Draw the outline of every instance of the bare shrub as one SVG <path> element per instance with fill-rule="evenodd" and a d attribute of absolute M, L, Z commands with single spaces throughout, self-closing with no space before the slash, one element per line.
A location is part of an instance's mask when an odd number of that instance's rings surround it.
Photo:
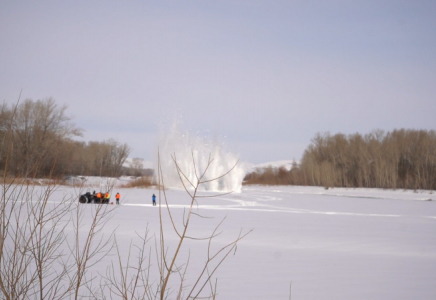
<path fill-rule="evenodd" d="M 48 299 L 79 298 L 81 289 L 84 285 L 86 273 L 91 264 L 96 264 L 110 248 L 112 237 L 99 239 L 96 243 L 96 238 L 110 216 L 111 209 L 106 205 L 96 205 L 94 211 L 91 215 L 91 223 L 84 222 L 83 206 L 80 206 L 74 197 L 68 196 L 56 201 L 50 201 L 58 185 L 54 184 L 48 184 L 44 186 L 29 185 L 26 180 L 17 179 L 12 183 L 2 183 L 2 197 L 0 205 L 0 298 L 5 299 L 27 299 L 31 298 Z M 73 237 L 69 237 L 66 230 L 72 226 L 75 228 Z M 89 230 L 83 231 L 87 226 Z M 64 248 L 67 243 L 69 248 Z"/>
<path fill-rule="evenodd" d="M 216 180 L 222 177 L 207 180 L 203 179 L 208 169 L 198 172 L 197 182 L 189 182 L 174 157 L 175 166 L 189 196 L 188 208 L 183 213 L 182 222 L 178 223 L 165 192 L 164 174 L 159 173 L 159 202 L 160 230 L 159 235 L 151 239 L 147 232 L 133 241 L 127 256 L 121 255 L 114 230 L 107 236 L 103 236 L 103 230 L 117 207 L 104 204 L 81 205 L 73 195 L 64 197 L 59 201 L 51 201 L 54 193 L 59 187 L 56 180 L 43 186 L 27 184 L 26 180 L 16 178 L 10 183 L 3 179 L 0 207 L 0 299 L 80 299 L 84 298 L 97 299 L 117 298 L 128 299 L 166 299 L 174 297 L 190 299 L 215 298 L 217 292 L 216 281 L 212 280 L 217 270 L 231 253 L 235 253 L 238 242 L 250 232 L 240 232 L 229 242 L 223 246 L 213 247 L 214 242 L 220 235 L 219 229 L 224 219 L 218 223 L 207 237 L 196 237 L 188 234 L 188 229 L 194 218 L 201 222 L 209 218 L 200 214 L 196 206 L 202 196 L 197 194 L 199 187 L 210 180 Z M 104 277 L 96 276 L 88 271 L 100 262 L 115 249 L 118 262 L 112 264 Z M 206 259 L 199 269 L 191 269 L 190 247 L 194 247 L 188 241 L 203 245 L 206 253 Z M 178 239 L 176 246 L 171 246 L 167 240 L 169 236 L 165 225 L 170 225 Z M 77 194 L 81 194 L 83 187 L 77 187 Z M 196 277 L 186 277 L 193 272 L 197 272 Z M 152 251 L 151 241 L 155 241 L 155 247 Z"/>
<path fill-rule="evenodd" d="M 197 194 L 200 186 L 210 181 L 214 181 L 228 174 L 231 170 L 215 178 L 209 179 L 205 177 L 213 159 L 210 159 L 204 170 L 196 170 L 196 182 L 191 182 L 181 168 L 174 154 L 172 158 L 176 169 L 189 199 L 187 208 L 183 210 L 182 221 L 178 222 L 166 195 L 164 176 L 159 164 L 158 174 L 159 178 L 159 205 L 160 231 L 159 236 L 155 241 L 155 246 L 157 269 L 152 269 L 150 258 L 153 252 L 151 246 L 147 252 L 146 246 L 149 241 L 148 232 L 142 237 L 140 245 L 131 245 L 127 261 L 123 260 L 118 250 L 118 263 L 110 267 L 107 273 L 111 294 L 124 299 L 215 299 L 217 292 L 217 282 L 212 280 L 215 273 L 229 255 L 236 252 L 237 243 L 252 231 L 240 232 L 235 238 L 223 246 L 213 247 L 213 242 L 220 234 L 219 229 L 224 220 L 219 221 L 208 236 L 204 237 L 192 236 L 187 233 L 193 219 L 206 220 L 206 216 L 200 214 L 196 206 L 203 196 Z M 199 269 L 190 268 L 190 248 L 188 241 L 195 243 L 195 249 L 204 246 L 206 259 Z M 177 239 L 175 245 L 171 245 L 166 241 L 170 234 Z M 195 272 L 197 274 L 189 279 L 187 275 Z M 158 271 L 159 278 L 151 276 Z M 170 227 L 172 232 L 167 232 L 166 225 Z M 135 248 L 135 255 L 130 255 Z M 215 197 L 220 194 L 206 196 Z M 147 253 L 149 258 L 147 262 Z"/>

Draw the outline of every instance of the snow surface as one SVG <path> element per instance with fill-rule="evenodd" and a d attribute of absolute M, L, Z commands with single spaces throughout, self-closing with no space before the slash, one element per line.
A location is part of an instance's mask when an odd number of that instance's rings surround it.
<path fill-rule="evenodd" d="M 275 186 L 244 186 L 241 192 L 212 198 L 199 198 L 196 211 L 213 219 L 195 218 L 189 230 L 190 236 L 208 236 L 222 218 L 226 217 L 221 229 L 224 235 L 213 243 L 219 247 L 235 238 L 241 229 L 254 231 L 239 243 L 236 254 L 229 256 L 216 274 L 218 281 L 218 299 L 289 299 L 290 289 L 292 299 L 372 299 L 436 299 L 436 194 L 429 191 L 415 191 L 367 189 L 347 189 L 337 188 L 326 190 L 321 187 Z M 143 234 L 148 226 L 149 233 L 159 235 L 159 210 L 150 203 L 153 192 L 162 198 L 158 190 L 115 187 L 111 193 L 121 192 L 121 206 L 114 206 L 114 216 L 104 230 L 107 235 L 116 227 L 118 242 L 126 256 L 129 243 L 137 238 L 136 233 Z M 171 188 L 166 194 L 174 214 L 181 216 L 189 201 L 185 191 Z M 187 276 L 195 276 L 204 261 L 203 248 L 190 241 L 187 245 L 191 251 L 190 265 L 193 269 Z M 56 201 L 67 195 L 77 195 L 84 190 L 62 186 L 55 193 L 52 199 Z M 114 256 L 108 256 L 92 272 L 104 273 Z M 166 222 L 165 226 L 170 250 L 176 240 L 171 234 L 170 224 Z M 93 204 L 79 204 L 87 205 L 92 209 Z M 212 193 L 202 192 L 206 196 Z"/>

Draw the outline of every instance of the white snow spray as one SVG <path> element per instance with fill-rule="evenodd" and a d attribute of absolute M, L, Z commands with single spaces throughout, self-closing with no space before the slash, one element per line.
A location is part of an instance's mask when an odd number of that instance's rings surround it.
<path fill-rule="evenodd" d="M 177 169 L 173 157 L 176 159 L 177 163 L 181 170 L 191 183 L 197 184 L 197 176 L 205 172 L 202 181 L 210 181 L 200 185 L 199 189 L 205 191 L 234 192 L 241 192 L 242 182 L 245 175 L 245 171 L 241 163 L 238 163 L 238 156 L 231 152 L 224 149 L 224 145 L 212 140 L 210 137 L 202 137 L 193 135 L 187 131 L 181 131 L 177 123 L 174 123 L 169 130 L 161 133 L 159 139 L 159 147 L 160 165 L 164 181 L 166 187 L 175 187 L 179 188 L 183 187 L 181 180 L 177 172 Z M 186 179 L 184 182 L 188 189 L 192 188 Z M 228 172 L 226 176 L 220 177 Z M 155 163 L 156 168 L 159 165 Z"/>

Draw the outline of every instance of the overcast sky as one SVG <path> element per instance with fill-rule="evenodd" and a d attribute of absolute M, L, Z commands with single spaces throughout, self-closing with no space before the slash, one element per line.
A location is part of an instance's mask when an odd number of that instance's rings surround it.
<path fill-rule="evenodd" d="M 52 96 L 59 105 L 68 104 L 67 114 L 73 117 L 74 123 L 85 130 L 83 141 L 112 139 L 131 145 L 131 156 L 151 160 L 156 150 L 157 133 L 177 119 L 185 129 L 195 134 L 216 138 L 238 153 L 243 161 L 255 163 L 300 158 L 317 132 L 366 134 L 375 129 L 436 129 L 436 0 L 386 1 L 382 0 L 284 1 L 192 1 L 0 1 L 0 100 L 10 103 L 16 102 L 21 91 L 21 99 L 44 99 Z"/>

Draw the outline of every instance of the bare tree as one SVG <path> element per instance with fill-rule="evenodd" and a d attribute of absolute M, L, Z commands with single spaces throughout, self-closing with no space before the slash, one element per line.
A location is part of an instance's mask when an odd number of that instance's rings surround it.
<path fill-rule="evenodd" d="M 134 176 L 140 176 L 143 174 L 144 164 L 144 160 L 141 158 L 133 158 L 129 165 L 130 169 L 134 171 L 133 172 Z"/>
<path fill-rule="evenodd" d="M 88 143 L 88 145 L 84 148 L 85 156 L 83 163 L 89 166 L 89 173 L 83 174 L 81 175 L 107 176 L 111 176 L 118 177 L 121 173 L 121 169 L 129 154 L 131 150 L 127 144 L 121 144 L 113 140 L 107 140 L 109 141 L 99 142 L 93 141 Z"/>
<path fill-rule="evenodd" d="M 158 167 L 159 195 L 159 209 L 160 229 L 159 238 L 155 245 L 156 259 L 159 275 L 157 279 L 150 275 L 152 264 L 151 257 L 153 252 L 151 247 L 146 252 L 146 245 L 149 240 L 147 232 L 141 239 L 141 245 L 131 245 L 127 262 L 124 262 L 118 251 L 118 266 L 113 265 L 109 268 L 106 277 L 109 282 L 111 294 L 119 298 L 126 299 L 177 299 L 215 299 L 217 282 L 212 280 L 217 270 L 231 253 L 236 253 L 237 243 L 252 231 L 240 232 L 234 239 L 224 245 L 217 248 L 213 247 L 213 241 L 222 233 L 218 231 L 225 218 L 216 224 L 210 235 L 203 237 L 192 236 L 187 233 L 194 218 L 207 221 L 207 217 L 200 214 L 196 207 L 203 196 L 198 194 L 201 185 L 217 180 L 227 175 L 232 169 L 216 178 L 206 179 L 207 172 L 214 159 L 210 158 L 204 170 L 198 170 L 193 157 L 192 162 L 196 171 L 196 181 L 192 182 L 180 167 L 175 155 L 172 155 L 174 166 L 190 200 L 183 212 L 182 220 L 178 223 L 166 193 L 164 176 L 160 163 Z M 206 259 L 199 269 L 194 269 L 190 264 L 190 252 L 187 240 L 197 243 L 203 243 Z M 168 243 L 168 237 L 171 233 L 177 240 L 175 245 Z M 172 232 L 167 232 L 164 225 L 169 222 Z M 198 272 L 194 277 L 187 278 L 187 273 Z M 137 254 L 132 256 L 132 248 L 136 249 Z M 206 197 L 215 197 L 223 194 L 215 194 Z M 196 250 L 201 245 L 196 245 Z M 136 257 L 132 262 L 131 257 Z"/>
<path fill-rule="evenodd" d="M 161 300 L 165 299 L 169 292 L 169 283 L 170 279 L 173 275 L 178 274 L 179 286 L 177 293 L 177 298 L 196 299 L 204 296 L 202 293 L 207 285 L 212 284 L 210 292 L 206 293 L 206 297 L 213 299 L 216 294 L 211 280 L 213 275 L 221 264 L 231 252 L 235 251 L 238 242 L 251 232 L 251 230 L 245 233 L 240 232 L 234 240 L 213 253 L 211 249 L 212 240 L 219 235 L 218 230 L 224 219 L 219 223 L 208 237 L 204 238 L 194 237 L 187 234 L 191 219 L 197 217 L 202 218 L 205 217 L 195 212 L 194 207 L 198 198 L 204 197 L 197 194 L 201 185 L 213 181 L 217 180 L 227 175 L 236 165 L 225 173 L 215 178 L 207 179 L 207 172 L 214 159 L 210 158 L 204 170 L 197 170 L 195 163 L 194 154 L 192 154 L 192 162 L 194 166 L 196 182 L 192 182 L 180 167 L 175 154 L 172 158 L 183 186 L 190 199 L 188 210 L 184 214 L 183 223 L 179 226 L 176 224 L 166 195 L 165 188 L 164 176 L 159 164 L 158 168 L 159 186 L 162 187 L 159 192 L 159 209 L 161 230 L 160 233 L 160 257 L 159 262 L 160 277 L 159 292 Z M 184 282 L 186 273 L 189 266 L 189 260 L 184 262 L 185 267 L 181 269 L 181 264 L 177 263 L 182 248 L 186 239 L 201 241 L 207 241 L 207 258 L 203 268 L 194 283 L 188 289 Z M 162 220 L 162 211 L 166 211 L 172 224 L 172 228 L 178 239 L 177 245 L 172 255 L 168 255 L 165 242 L 165 232 Z M 185 288 L 187 289 L 186 296 L 184 293 Z M 207 197 L 214 197 L 219 195 L 217 195 Z M 163 203 L 160 199 L 164 199 Z"/>
<path fill-rule="evenodd" d="M 110 219 L 114 211 L 108 204 L 100 204 L 90 207 L 78 206 L 72 222 L 74 227 L 74 235 L 75 239 L 69 246 L 73 259 L 73 264 L 68 266 L 71 267 L 70 282 L 71 282 L 70 289 L 73 291 L 74 299 L 79 299 L 81 295 L 79 292 L 82 286 L 86 285 L 88 291 L 92 294 L 97 293 L 92 287 L 93 278 L 87 278 L 87 273 L 88 269 L 97 264 L 111 251 L 114 239 L 115 231 L 111 232 L 110 236 L 106 237 L 100 233 Z M 85 236 L 81 236 L 80 232 L 83 226 L 83 219 L 86 214 L 85 210 L 91 209 L 91 222 L 86 225 L 87 229 Z"/>
<path fill-rule="evenodd" d="M 11 142 L 9 152 L 5 152 L 6 149 L 2 149 L 2 158 L 8 156 L 9 160 L 8 165 L 12 173 L 21 176 L 25 177 L 36 171 L 41 172 L 46 171 L 46 175 L 52 170 L 53 160 L 58 156 L 53 149 L 59 149 L 59 143 L 65 139 L 72 137 L 81 135 L 81 130 L 69 122 L 70 118 L 65 115 L 66 106 L 58 107 L 53 98 L 35 101 L 28 99 L 8 109 L 6 105 L 2 105 L 2 110 L 0 114 L 0 130 L 3 137 L 8 133 Z M 3 165 L 6 163 L 2 160 Z"/>

